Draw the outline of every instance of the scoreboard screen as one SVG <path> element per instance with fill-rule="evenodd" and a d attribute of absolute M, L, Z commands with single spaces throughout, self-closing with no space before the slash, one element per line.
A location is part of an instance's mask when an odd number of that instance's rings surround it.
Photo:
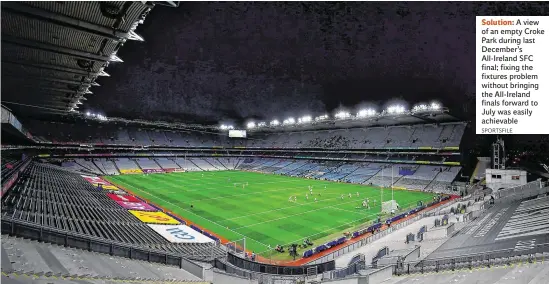
<path fill-rule="evenodd" d="M 229 130 L 229 137 L 238 138 L 246 138 L 246 131 L 244 130 Z"/>

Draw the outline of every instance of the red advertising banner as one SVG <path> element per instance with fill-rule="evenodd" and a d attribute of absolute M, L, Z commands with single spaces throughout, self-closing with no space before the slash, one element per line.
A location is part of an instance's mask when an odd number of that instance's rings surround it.
<path fill-rule="evenodd" d="M 149 211 L 157 211 L 156 208 L 155 208 L 150 205 L 146 203 L 140 202 L 132 202 L 120 201 L 116 201 L 118 204 L 126 209 L 130 210 Z"/>
<path fill-rule="evenodd" d="M 17 173 L 15 173 L 10 179 L 10 180 L 3 185 L 1 190 L 1 194 L 0 197 L 2 197 L 11 187 L 15 182 L 16 181 L 19 174 Z"/>
<path fill-rule="evenodd" d="M 164 171 L 167 172 L 174 172 L 178 169 L 176 168 L 164 168 Z"/>
<path fill-rule="evenodd" d="M 97 184 L 106 185 L 113 185 L 99 177 L 87 176 L 82 176 L 83 178 L 92 184 L 97 185 Z"/>
<path fill-rule="evenodd" d="M 97 187 L 98 187 L 100 184 L 102 189 L 111 190 L 117 190 L 118 188 L 107 181 L 106 181 L 99 177 L 87 176 L 82 175 L 83 178 L 93 185 Z"/>
<path fill-rule="evenodd" d="M 133 196 L 129 195 L 120 195 L 108 193 L 107 196 L 115 201 L 130 202 L 140 202 L 142 201 Z"/>

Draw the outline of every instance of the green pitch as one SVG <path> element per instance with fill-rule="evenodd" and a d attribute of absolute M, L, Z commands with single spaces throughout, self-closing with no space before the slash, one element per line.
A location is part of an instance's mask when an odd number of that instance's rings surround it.
<path fill-rule="evenodd" d="M 282 254 L 270 252 L 269 247 L 274 248 L 277 244 L 286 245 L 293 243 L 301 244 L 304 238 L 309 238 L 316 245 L 342 236 L 343 232 L 367 226 L 380 214 L 381 188 L 352 184 L 340 183 L 249 172 L 229 171 L 217 171 L 215 172 L 195 172 L 141 175 L 125 175 L 105 177 L 106 179 L 127 189 L 175 213 L 224 238 L 232 241 L 246 238 L 246 248 L 258 254 L 279 259 L 289 258 L 287 253 Z M 394 190 L 394 198 L 402 209 L 416 207 L 418 201 L 432 201 L 433 194 L 421 192 Z M 386 188 L 383 192 L 383 200 L 391 200 L 391 190 Z M 371 209 L 366 209 L 361 206 L 366 197 L 370 200 Z M 290 196 L 297 196 L 296 202 L 289 201 Z M 313 187 L 312 195 L 309 190 L 309 185 Z"/>

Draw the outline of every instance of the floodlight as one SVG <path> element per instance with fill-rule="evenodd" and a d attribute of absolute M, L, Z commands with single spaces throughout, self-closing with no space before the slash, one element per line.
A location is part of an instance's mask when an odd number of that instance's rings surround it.
<path fill-rule="evenodd" d="M 432 108 L 430 109 L 436 110 L 440 109 L 440 105 L 437 103 L 432 103 L 430 107 Z"/>
<path fill-rule="evenodd" d="M 336 118 L 341 119 L 345 119 L 350 117 L 351 116 L 350 113 L 343 111 L 341 111 L 335 114 L 335 116 Z"/>
<path fill-rule="evenodd" d="M 390 114 L 400 114 L 405 112 L 406 111 L 404 107 L 405 106 L 398 105 L 394 105 L 396 106 L 392 106 L 388 107 L 387 112 Z"/>
<path fill-rule="evenodd" d="M 266 126 L 266 122 L 259 122 L 257 126 L 260 127 L 265 127 Z"/>
<path fill-rule="evenodd" d="M 306 116 L 302 117 L 298 119 L 298 123 L 308 123 L 312 121 L 312 120 L 311 116 Z"/>
<path fill-rule="evenodd" d="M 326 115 L 322 115 L 315 118 L 315 121 L 320 121 L 325 120 L 329 118 L 329 116 L 325 114 Z"/>
<path fill-rule="evenodd" d="M 227 125 L 222 125 L 219 127 L 223 130 L 228 130 L 229 128 L 229 126 Z"/>
<path fill-rule="evenodd" d="M 278 120 L 274 119 L 276 120 L 271 121 L 270 124 L 272 126 L 278 126 L 280 124 Z"/>
<path fill-rule="evenodd" d="M 86 116 L 90 116 L 92 114 L 89 112 L 90 111 L 86 112 Z"/>
<path fill-rule="evenodd" d="M 290 125 L 295 124 L 295 119 L 290 117 L 290 118 L 287 119 L 283 121 L 283 125 Z"/>
<path fill-rule="evenodd" d="M 363 109 L 365 110 L 361 110 L 357 113 L 357 117 L 362 118 L 366 117 L 373 116 L 376 114 L 376 111 L 372 109 Z"/>
<path fill-rule="evenodd" d="M 255 128 L 256 124 L 254 122 L 250 122 L 247 124 L 247 128 L 252 129 L 250 128 Z"/>
<path fill-rule="evenodd" d="M 412 110 L 412 111 L 417 112 L 425 111 L 430 108 L 425 104 L 421 104 L 414 106 Z"/>

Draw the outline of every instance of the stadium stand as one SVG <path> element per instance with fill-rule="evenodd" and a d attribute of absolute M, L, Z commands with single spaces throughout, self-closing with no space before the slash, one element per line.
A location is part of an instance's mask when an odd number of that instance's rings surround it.
<path fill-rule="evenodd" d="M 160 170 L 161 169 L 160 165 L 157 164 L 157 162 L 155 162 L 155 160 L 147 158 L 139 158 L 135 160 L 140 168 L 143 170 L 149 169 L 158 170 L 156 169 Z"/>
<path fill-rule="evenodd" d="M 95 164 L 107 175 L 116 175 L 120 174 L 115 165 L 111 160 L 103 158 L 96 158 L 98 159 L 94 159 Z"/>
<path fill-rule="evenodd" d="M 428 191 L 441 192 L 448 192 L 449 187 L 459 174 L 460 168 L 458 167 L 442 167 L 436 176 L 426 188 Z M 436 166 L 434 170 L 436 171 Z"/>
<path fill-rule="evenodd" d="M 138 165 L 134 160 L 125 158 L 118 158 L 120 159 L 115 159 L 115 164 L 117 169 L 122 173 L 140 173 L 142 172 Z"/>
<path fill-rule="evenodd" d="M 419 274 L 407 276 L 395 277 L 382 283 L 393 284 L 429 283 L 477 283 L 494 284 L 498 283 L 521 284 L 539 284 L 546 283 L 546 277 L 549 270 L 549 265 L 541 262 L 531 263 L 523 262 L 523 264 L 507 266 L 506 265 L 494 266 L 486 269 L 464 270 L 457 270 L 450 273 L 426 274 Z"/>
<path fill-rule="evenodd" d="M 76 278 L 105 278 L 109 279 L 124 278 L 128 281 L 143 279 L 155 279 L 159 281 L 172 281 L 177 280 L 200 281 L 200 278 L 182 269 L 176 267 L 112 256 L 55 245 L 50 245 L 36 241 L 2 235 L 2 255 L 8 259 L 2 262 L 2 269 L 4 273 L 17 272 L 29 272 L 30 276 L 35 275 L 39 276 L 48 274 Z"/>
<path fill-rule="evenodd" d="M 166 158 L 155 158 L 156 161 L 162 169 L 180 169 L 180 167 L 176 164 L 174 160 Z"/>
<path fill-rule="evenodd" d="M 41 139 L 55 143 L 73 143 L 112 144 L 140 146 L 148 146 L 159 145 L 183 147 L 223 147 L 242 146 L 252 148 L 308 148 L 331 149 L 394 149 L 427 147 L 432 148 L 458 147 L 465 130 L 465 123 L 453 123 L 437 125 L 402 126 L 344 129 L 323 130 L 296 132 L 286 132 L 257 134 L 258 139 L 244 140 L 228 140 L 227 137 L 212 134 L 196 133 L 169 130 L 136 128 L 129 126 L 124 129 L 110 126 L 105 126 L 99 129 L 98 137 L 113 137 L 107 141 L 93 139 L 86 133 L 97 133 L 99 128 L 89 125 L 77 128 L 70 124 L 64 123 L 47 123 L 39 121 L 32 121 L 29 125 L 30 130 L 36 133 L 35 136 Z M 78 134 L 65 135 L 73 131 Z"/>
<path fill-rule="evenodd" d="M 2 206 L 2 218 L 20 220 L 48 227 L 75 232 L 81 234 L 122 243 L 133 244 L 143 248 L 147 248 L 185 255 L 189 258 L 205 261 L 219 254 L 223 255 L 223 250 L 207 243 L 199 243 L 177 244 L 169 242 L 107 196 L 106 191 L 100 191 L 85 180 L 80 175 L 45 164 L 33 163 L 25 171 L 26 178 L 20 181 L 3 197 Z"/>

